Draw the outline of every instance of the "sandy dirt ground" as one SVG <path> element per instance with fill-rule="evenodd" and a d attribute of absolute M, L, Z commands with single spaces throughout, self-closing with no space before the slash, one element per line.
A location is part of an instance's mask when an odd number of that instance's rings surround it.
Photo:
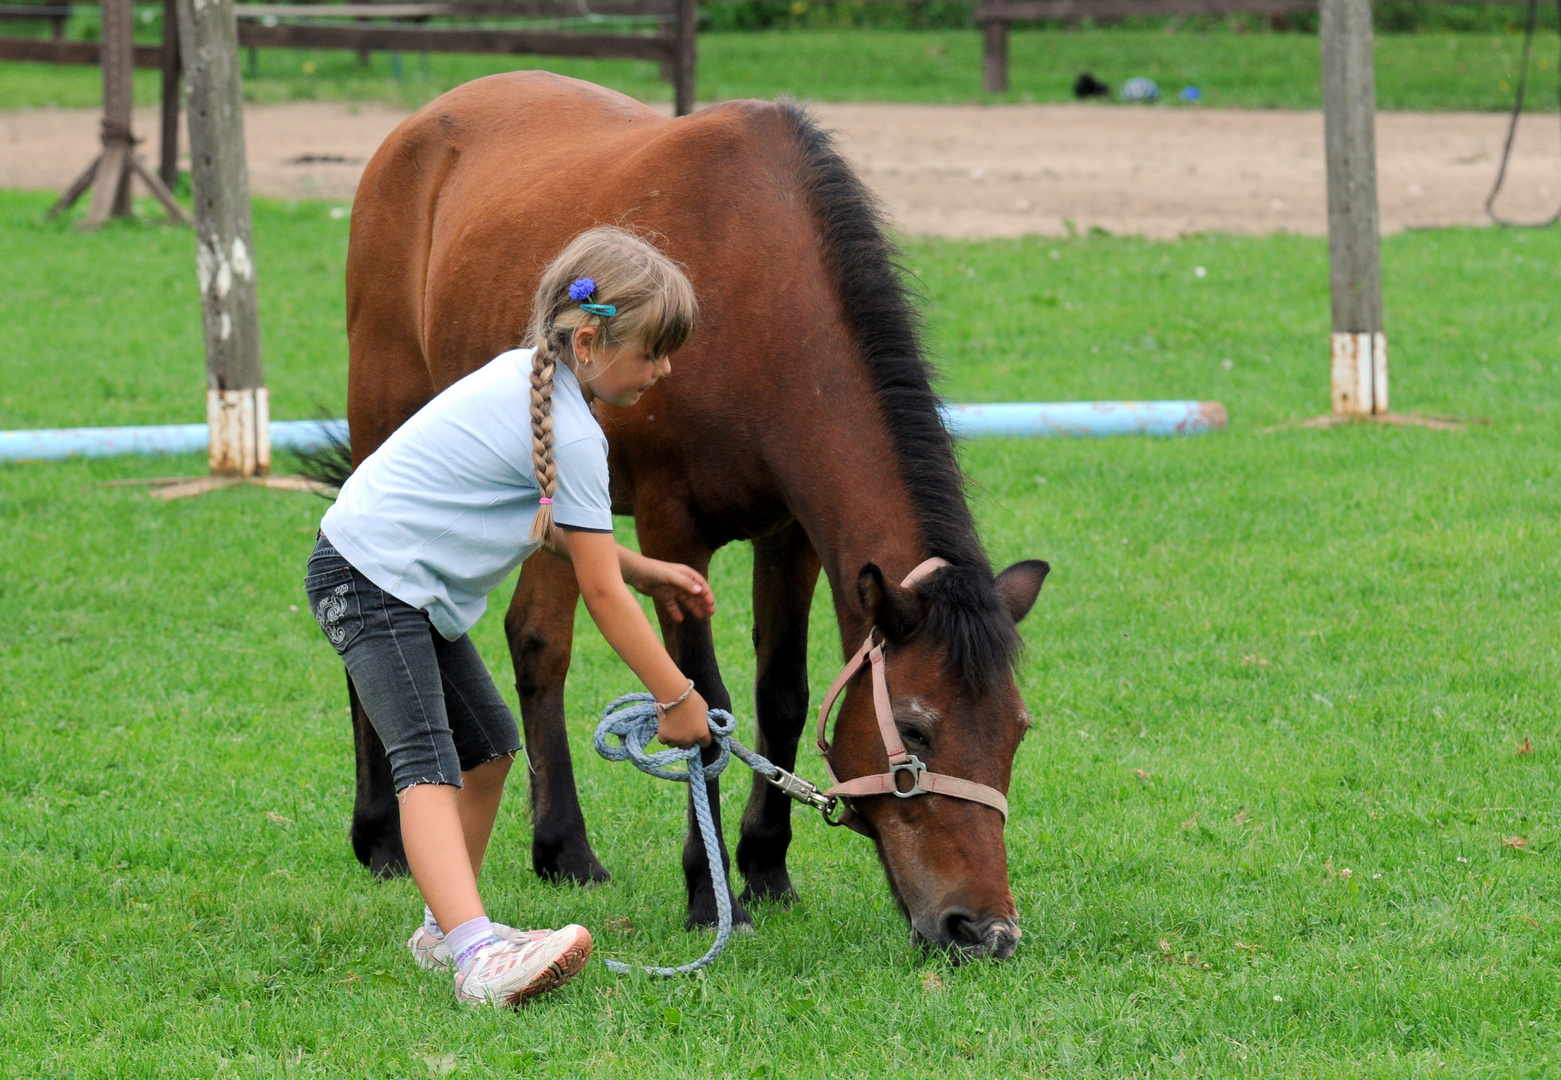
<path fill-rule="evenodd" d="M 815 108 L 905 232 L 964 238 L 1065 234 L 1069 226 L 1161 238 L 1202 231 L 1322 234 L 1326 231 L 1322 117 L 1316 112 L 1169 109 L 1079 105 L 1001 106 L 821 105 Z M 1379 186 L 1383 229 L 1488 224 L 1483 207 L 1499 158 L 1507 118 L 1502 115 L 1381 113 L 1378 118 Z M 248 108 L 246 118 L 252 191 L 268 196 L 351 199 L 365 161 L 407 113 L 380 106 L 302 103 Z M 62 190 L 95 153 L 97 114 L 89 110 L 38 109 L 0 113 L 0 187 Z M 1561 135 L 1552 116 L 1525 119 L 1500 209 L 1523 220 L 1544 217 L 1561 201 Z M 156 115 L 148 108 L 135 117 L 147 157 L 155 156 Z"/>

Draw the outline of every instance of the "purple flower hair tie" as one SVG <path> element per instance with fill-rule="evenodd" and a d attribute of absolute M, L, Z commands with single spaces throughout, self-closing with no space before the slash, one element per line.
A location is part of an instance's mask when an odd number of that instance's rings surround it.
<path fill-rule="evenodd" d="M 568 292 L 570 299 L 578 303 L 584 311 L 604 317 L 611 317 L 617 315 L 617 309 L 615 305 L 585 302 L 593 296 L 596 290 L 596 283 L 590 277 L 582 277 L 575 280 L 570 286 Z"/>
<path fill-rule="evenodd" d="M 544 496 L 540 498 L 539 503 L 542 505 L 553 505 L 553 499 Z"/>

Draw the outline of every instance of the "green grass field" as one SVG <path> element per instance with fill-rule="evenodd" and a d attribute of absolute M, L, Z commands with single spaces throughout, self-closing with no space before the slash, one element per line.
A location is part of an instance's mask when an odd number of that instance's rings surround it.
<path fill-rule="evenodd" d="M 0 1039 L 3 1077 L 440 1076 L 877 1077 L 919 1071 L 962 1077 L 1549 1077 L 1561 1072 L 1561 851 L 1558 602 L 1561 420 L 1561 236 L 1472 229 L 1400 234 L 1383 247 L 1397 409 L 1489 418 L 1461 433 L 1372 427 L 1265 430 L 1327 409 L 1324 244 L 1304 238 L 909 243 L 955 400 L 1200 396 L 1227 403 L 1230 431 L 1186 440 L 978 441 L 964 447 L 976 509 L 994 561 L 1043 556 L 1056 568 L 1028 622 L 1021 684 L 1036 722 L 1016 765 L 1010 868 L 1026 935 L 1013 962 L 955 967 L 913 951 L 868 842 L 799 815 L 792 870 L 803 900 L 789 912 L 766 907 L 703 980 L 616 979 L 599 966 L 518 1016 L 458 1009 L 446 984 L 415 971 L 401 946 L 420 910 L 409 882 L 371 882 L 347 850 L 352 748 L 339 666 L 299 602 L 301 572 L 323 504 L 308 496 L 244 489 L 168 505 L 110 480 L 201 470 L 194 457 L 0 466 Z M 41 220 L 48 196 L 0 194 L 0 427 L 199 420 L 202 381 L 189 233 L 122 225 L 89 237 Z M 582 620 L 567 705 L 592 840 L 616 879 L 590 892 L 533 880 L 521 775 L 501 820 L 485 883 L 494 915 L 520 923 L 585 922 L 605 955 L 660 963 L 692 959 L 710 938 L 681 932 L 681 792 L 589 753 L 598 708 L 631 682 Z M 258 204 L 255 225 L 269 376 L 279 418 L 341 409 L 344 366 L 340 279 L 347 227 L 320 205 Z M 752 733 L 745 546 L 717 558 L 717 640 L 744 731 Z M 840 659 L 821 594 L 811 664 L 816 700 Z M 499 620 L 490 613 L 475 635 L 502 688 L 511 683 Z M 746 786 L 727 785 L 729 840 Z"/>
<path fill-rule="evenodd" d="M 937 103 L 986 101 L 1055 102 L 1072 100 L 1072 80 L 1086 68 L 1115 87 L 1135 74 L 1154 78 L 1171 104 L 1184 86 L 1198 86 L 1204 107 L 1318 108 L 1322 101 L 1317 37 L 1305 34 L 1112 28 L 1076 31 L 1016 30 L 1011 37 L 1011 93 L 995 96 L 981 94 L 978 31 L 823 30 L 701 34 L 698 93 L 701 101 L 790 94 L 812 100 Z M 646 101 L 669 101 L 671 91 L 649 62 L 431 55 L 426 76 L 416 56 L 404 56 L 401 80 L 393 77 L 391 56 L 378 53 L 366 69 L 348 52 L 262 51 L 257 75 L 246 74 L 245 92 L 250 101 L 353 100 L 418 105 L 462 82 L 494 72 L 537 66 L 608 85 Z M 1510 109 L 1522 45 L 1521 34 L 1440 32 L 1376 36 L 1378 102 L 1386 110 Z M 94 105 L 101 99 L 101 76 L 92 68 L 0 63 L 0 108 Z M 1531 75 L 1530 108 L 1553 112 L 1557 105 L 1554 30 L 1539 37 Z M 159 75 L 148 70 L 137 74 L 137 101 L 156 102 Z"/>

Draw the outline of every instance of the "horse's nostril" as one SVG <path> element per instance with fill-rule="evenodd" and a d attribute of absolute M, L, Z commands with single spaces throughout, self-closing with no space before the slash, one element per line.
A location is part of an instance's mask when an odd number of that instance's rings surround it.
<path fill-rule="evenodd" d="M 939 925 L 943 945 L 970 948 L 982 945 L 983 937 L 981 929 L 974 919 L 967 913 L 962 911 L 952 911 L 942 914 Z"/>

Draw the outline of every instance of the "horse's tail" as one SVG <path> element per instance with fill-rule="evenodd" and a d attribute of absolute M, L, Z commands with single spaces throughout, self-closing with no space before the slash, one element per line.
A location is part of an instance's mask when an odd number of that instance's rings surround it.
<path fill-rule="evenodd" d="M 295 452 L 299 462 L 299 473 L 308 479 L 334 490 L 340 488 L 353 471 L 353 462 L 350 437 L 340 435 L 336 426 L 321 424 L 321 442 L 307 449 L 300 449 Z"/>

